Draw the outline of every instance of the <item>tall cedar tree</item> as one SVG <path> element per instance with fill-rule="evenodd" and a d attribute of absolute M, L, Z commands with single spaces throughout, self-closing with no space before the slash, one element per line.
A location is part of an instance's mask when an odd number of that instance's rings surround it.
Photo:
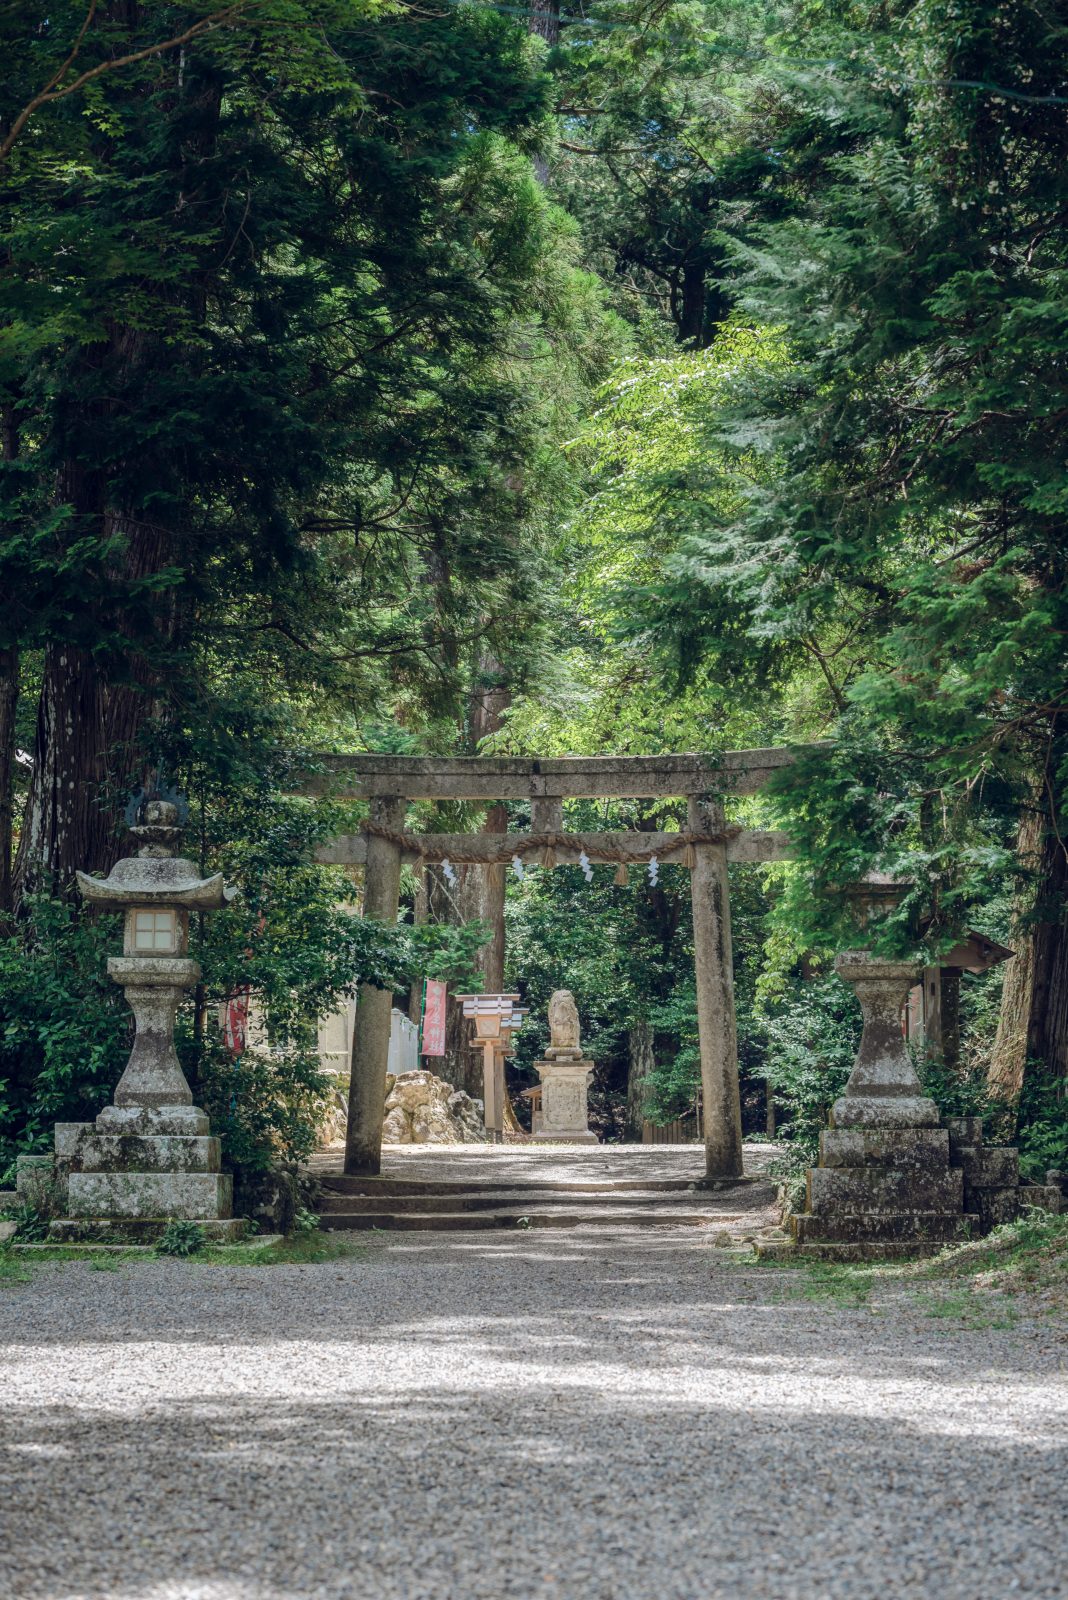
<path fill-rule="evenodd" d="M 1068 410 L 1068 150 L 1068 33 L 1048 6 L 920 0 L 912 5 L 837 8 L 842 31 L 798 31 L 790 50 L 843 63 L 835 73 L 798 73 L 779 90 L 776 114 L 765 113 L 763 135 L 776 152 L 779 219 L 761 226 L 759 248 L 734 247 L 746 276 L 741 314 L 781 332 L 789 360 L 741 370 L 731 407 L 709 420 L 720 446 L 745 458 L 743 512 L 691 544 L 687 572 L 717 605 L 725 594 L 746 616 L 753 650 L 823 635 L 833 745 L 796 769 L 788 799 L 818 881 L 831 891 L 873 860 L 909 862 L 922 900 L 949 933 L 989 891 L 990 870 L 1014 814 L 1025 818 L 1018 869 L 1033 909 L 1016 931 L 1023 950 L 1006 990 L 1014 1012 L 1012 1058 L 999 1068 L 1002 1085 L 1019 1088 L 1025 1053 L 1044 1062 L 1055 1079 L 1068 1076 L 1068 952 L 1066 874 L 1068 751 L 1066 538 Z M 866 48 L 849 57 L 861 26 Z"/>
<path fill-rule="evenodd" d="M 145 733 L 203 701 L 204 628 L 209 624 L 236 663 L 245 648 L 270 670 L 265 638 L 284 648 L 332 614 L 344 628 L 345 582 L 336 582 L 339 546 L 350 577 L 373 560 L 382 508 L 415 505 L 409 536 L 438 612 L 411 638 L 376 622 L 361 649 L 420 653 L 447 666 L 463 608 L 451 589 L 471 571 L 474 583 L 516 563 L 514 540 L 495 540 L 493 518 L 518 521 L 505 474 L 525 447 L 521 377 L 497 364 L 508 319 L 524 302 L 545 238 L 504 139 L 526 136 L 542 114 L 546 87 L 523 29 L 490 10 L 376 12 L 361 0 L 270 0 L 185 43 L 100 74 L 77 93 L 37 108 L 3 166 L 2 393 L 4 447 L 0 566 L 5 603 L 0 621 L 0 802 L 10 795 L 14 690 L 20 650 L 41 663 L 32 775 L 17 863 L 21 887 L 67 882 L 76 867 L 106 868 L 116 854 L 115 808 L 157 753 Z M 9 19 L 2 93 L 6 129 L 62 63 L 86 15 L 74 4 Z M 197 7 L 119 4 L 93 9 L 78 51 L 79 72 L 168 42 L 204 15 Z M 423 589 L 410 567 L 403 584 Z"/>

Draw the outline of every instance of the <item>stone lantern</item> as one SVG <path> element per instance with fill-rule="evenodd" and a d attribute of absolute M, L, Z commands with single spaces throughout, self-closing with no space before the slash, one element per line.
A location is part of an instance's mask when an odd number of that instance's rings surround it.
<path fill-rule="evenodd" d="M 219 909 L 236 891 L 224 889 L 222 874 L 201 878 L 192 862 L 176 854 L 180 833 L 178 807 L 166 799 L 150 798 L 142 804 L 140 823 L 131 828 L 139 853 L 119 861 L 105 880 L 77 873 L 80 892 L 88 904 L 125 911 L 123 954 L 108 959 L 108 975 L 121 986 L 136 1020 L 131 1053 L 110 1105 L 90 1124 L 57 1124 L 56 1154 L 68 1167 L 68 1216 L 51 1225 L 54 1236 L 68 1238 L 123 1235 L 149 1239 L 174 1218 L 196 1220 L 211 1237 L 235 1237 L 244 1226 L 232 1220 L 232 1179 L 221 1171 L 221 1142 L 210 1134 L 208 1116 L 196 1106 L 174 1049 L 175 1014 L 184 992 L 200 981 L 200 967 L 188 956 L 189 912 Z"/>
<path fill-rule="evenodd" d="M 806 1212 L 793 1218 L 796 1241 L 823 1254 L 878 1256 L 921 1246 L 936 1246 L 960 1235 L 965 1223 L 962 1170 L 951 1165 L 949 1133 L 933 1100 L 924 1093 L 905 1042 L 903 1014 L 908 995 L 923 969 L 918 961 L 882 959 L 864 948 L 842 952 L 835 960 L 836 975 L 856 991 L 863 1015 L 862 1038 L 849 1079 L 830 1112 L 830 1127 L 821 1134 L 819 1166 L 808 1171 Z M 885 876 L 873 874 L 856 887 L 853 897 L 864 923 L 874 908 L 896 904 L 905 886 Z"/>

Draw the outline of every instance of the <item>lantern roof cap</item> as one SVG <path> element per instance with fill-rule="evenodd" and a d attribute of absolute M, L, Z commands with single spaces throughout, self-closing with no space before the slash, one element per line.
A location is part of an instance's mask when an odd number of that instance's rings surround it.
<path fill-rule="evenodd" d="M 114 865 L 106 880 L 77 872 L 78 889 L 86 901 L 115 907 L 148 904 L 203 910 L 218 909 L 238 891 L 225 888 L 222 873 L 203 878 L 192 861 L 175 854 L 181 835 L 182 810 L 177 800 L 156 793 L 137 797 L 130 803 L 137 820 L 130 830 L 139 847 L 137 855 L 124 857 Z"/>
<path fill-rule="evenodd" d="M 223 875 L 218 873 L 202 879 L 192 861 L 181 857 L 154 857 L 138 856 L 124 858 L 114 865 L 107 879 L 93 878 L 79 871 L 77 877 L 79 891 L 86 902 L 117 907 L 148 903 L 203 910 L 220 908 L 230 896 L 225 889 Z"/>

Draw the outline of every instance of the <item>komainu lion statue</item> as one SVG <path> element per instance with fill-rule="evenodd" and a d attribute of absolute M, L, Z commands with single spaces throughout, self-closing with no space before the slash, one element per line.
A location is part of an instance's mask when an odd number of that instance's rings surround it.
<path fill-rule="evenodd" d="M 566 990 L 558 990 L 553 993 L 549 1001 L 548 1015 L 551 1037 L 551 1048 L 559 1050 L 580 1050 L 580 1025 L 578 1012 L 572 993 Z"/>

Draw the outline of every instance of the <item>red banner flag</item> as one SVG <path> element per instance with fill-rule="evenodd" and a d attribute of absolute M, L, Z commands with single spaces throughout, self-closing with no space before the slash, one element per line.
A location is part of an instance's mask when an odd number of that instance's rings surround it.
<path fill-rule="evenodd" d="M 445 982 L 427 979 L 425 983 L 423 1024 L 421 1053 L 425 1056 L 443 1056 L 445 1052 L 447 987 Z"/>
<path fill-rule="evenodd" d="M 235 989 L 226 1002 L 224 1021 L 224 1037 L 227 1049 L 235 1058 L 244 1052 L 247 1042 L 247 1027 L 251 989 L 251 985 L 243 985 Z"/>

